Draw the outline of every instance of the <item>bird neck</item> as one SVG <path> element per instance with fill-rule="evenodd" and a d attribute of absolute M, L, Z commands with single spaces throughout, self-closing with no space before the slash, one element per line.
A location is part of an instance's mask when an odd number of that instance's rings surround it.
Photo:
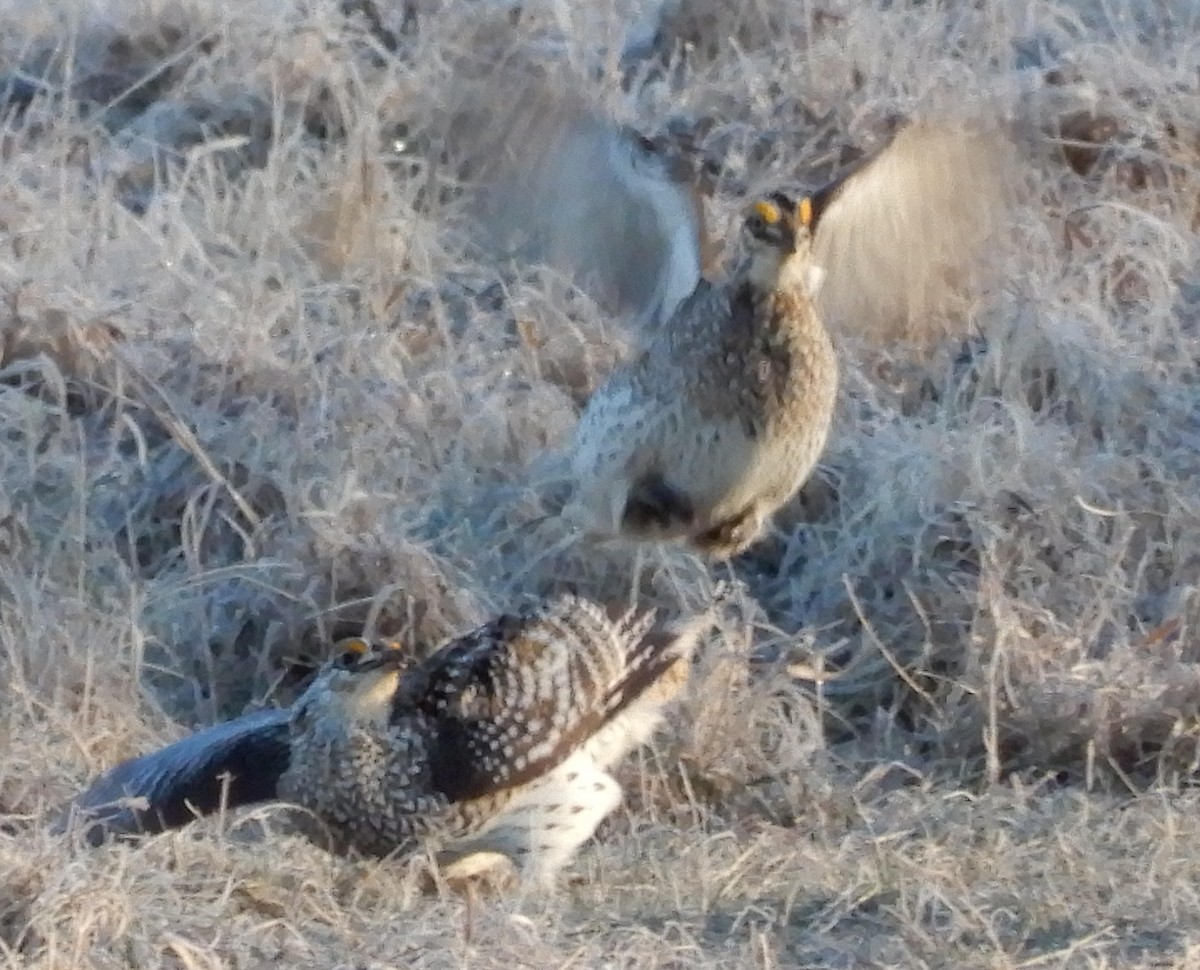
<path fill-rule="evenodd" d="M 814 299 L 824 278 L 824 271 L 813 263 L 810 251 L 805 247 L 787 255 L 773 249 L 765 249 L 750 253 L 740 275 L 762 296 L 777 292 L 787 293 L 795 299 L 801 299 L 810 302 Z"/>
<path fill-rule="evenodd" d="M 792 320 L 792 326 L 799 325 L 803 330 L 823 329 L 808 284 L 810 266 L 806 262 L 794 258 L 777 267 L 772 275 L 758 276 L 751 265 L 744 275 L 736 299 L 758 308 L 751 318 L 761 321 L 774 330 L 781 320 Z"/>
<path fill-rule="evenodd" d="M 368 729 L 387 729 L 400 675 L 397 669 L 393 667 L 360 674 L 344 686 L 340 700 L 345 721 Z"/>
<path fill-rule="evenodd" d="M 748 256 L 742 275 L 758 292 L 765 293 L 774 291 L 779 283 L 788 261 L 784 254 L 775 249 L 762 249 L 751 252 Z"/>

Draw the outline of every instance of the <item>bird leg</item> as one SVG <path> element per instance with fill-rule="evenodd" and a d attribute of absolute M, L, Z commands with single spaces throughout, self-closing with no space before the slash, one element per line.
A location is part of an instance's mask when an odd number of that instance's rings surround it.
<path fill-rule="evenodd" d="M 629 600 L 632 606 L 637 607 L 639 600 L 639 595 L 645 562 L 645 553 L 641 543 L 634 545 L 633 556 L 634 560 L 631 581 L 631 588 Z"/>

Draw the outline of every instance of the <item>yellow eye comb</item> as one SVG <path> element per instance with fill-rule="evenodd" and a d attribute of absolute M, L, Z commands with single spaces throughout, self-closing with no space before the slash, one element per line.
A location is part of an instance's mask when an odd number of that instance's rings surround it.
<path fill-rule="evenodd" d="M 362 656 L 372 651 L 372 643 L 361 637 L 350 637 L 338 641 L 335 645 L 335 649 L 341 653 L 351 653 Z M 389 640 L 381 642 L 380 646 L 383 651 L 396 651 L 404 649 L 400 640 Z"/>
<path fill-rule="evenodd" d="M 366 654 L 370 649 L 370 644 L 364 639 L 360 637 L 350 637 L 338 641 L 335 645 L 336 650 L 341 653 L 350 653 L 360 655 Z"/>
<path fill-rule="evenodd" d="M 799 201 L 797 208 L 797 219 L 800 224 L 808 229 L 811 226 L 813 217 L 813 208 L 811 198 L 805 197 Z"/>
<path fill-rule="evenodd" d="M 755 204 L 754 208 L 759 217 L 769 225 L 773 225 L 779 222 L 781 214 L 777 206 L 769 202 L 764 201 L 760 201 Z"/>

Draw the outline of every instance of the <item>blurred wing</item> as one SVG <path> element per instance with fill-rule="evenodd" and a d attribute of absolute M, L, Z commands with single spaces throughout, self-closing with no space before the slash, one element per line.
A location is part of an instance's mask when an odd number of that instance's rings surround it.
<path fill-rule="evenodd" d="M 235 807 L 275 798 L 277 782 L 287 766 L 289 757 L 288 710 L 270 709 L 251 713 L 234 720 L 209 727 L 160 750 L 122 762 L 95 780 L 53 825 L 54 832 L 62 832 L 77 819 L 89 844 L 98 845 L 112 835 L 153 833 L 185 825 L 199 815 L 211 813 L 222 806 Z M 144 799 L 144 808 L 128 802 Z"/>
<path fill-rule="evenodd" d="M 476 798 L 533 781 L 564 761 L 578 747 L 645 692 L 678 658 L 679 635 L 653 624 L 650 614 L 631 614 L 616 624 L 597 605 L 568 596 L 551 604 L 522 615 L 508 615 L 451 644 L 429 659 L 445 665 L 422 685 L 434 708 L 426 710 L 432 720 L 431 764 L 433 787 L 453 801 Z"/>
<path fill-rule="evenodd" d="M 580 82 L 566 71 L 533 70 L 506 62 L 460 90 L 455 117 L 462 119 L 451 136 L 452 153 L 473 175 L 477 188 L 475 212 L 480 241 L 493 251 L 529 264 L 547 263 L 570 277 L 609 312 L 627 314 L 642 323 L 663 321 L 692 290 L 702 271 L 703 208 L 685 166 L 674 164 L 597 107 Z"/>
<path fill-rule="evenodd" d="M 814 246 L 815 262 L 827 275 L 816 299 L 823 317 L 833 329 L 887 340 L 935 336 L 946 326 L 937 319 L 960 308 L 974 290 L 988 282 L 987 273 L 996 263 L 990 250 L 997 244 L 1012 202 L 1015 166 L 1012 144 L 1000 132 L 920 123 L 903 128 L 882 151 L 813 197 L 818 220 Z"/>

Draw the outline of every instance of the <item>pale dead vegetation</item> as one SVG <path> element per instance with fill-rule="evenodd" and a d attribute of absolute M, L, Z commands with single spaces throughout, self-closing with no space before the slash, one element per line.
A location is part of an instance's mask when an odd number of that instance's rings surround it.
<path fill-rule="evenodd" d="M 1198 967 L 1199 811 L 1188 786 L 1200 757 L 1200 561 L 1197 241 L 1200 25 L 1188 6 L 1115 1 L 882 3 L 684 0 L 622 57 L 632 5 L 541 4 L 272 2 L 11 4 L 0 11 L 4 106 L 0 175 L 0 965 L 14 967 Z M 45 832 L 51 812 L 103 768 L 255 704 L 289 702 L 330 638 L 368 625 L 421 651 L 497 610 L 565 585 L 602 597 L 628 593 L 630 550 L 565 548 L 528 485 L 570 431 L 581 402 L 638 337 L 636 320 L 609 312 L 612 295 L 482 249 L 472 232 L 479 145 L 496 145 L 496 128 L 461 128 L 496 63 L 578 84 L 563 111 L 608 114 L 689 162 L 707 186 L 706 222 L 724 234 L 746 190 L 818 182 L 882 143 L 900 119 L 981 118 L 1009 126 L 1018 163 L 985 276 L 944 302 L 935 275 L 889 297 L 921 241 L 829 307 L 845 369 L 840 414 L 821 470 L 766 543 L 735 564 L 748 595 L 698 666 L 692 694 L 658 745 L 626 766 L 627 807 L 604 825 L 550 900 L 423 894 L 426 862 L 336 859 L 290 834 L 277 809 L 262 809 L 130 845 L 82 851 Z M 667 606 L 696 602 L 710 581 L 687 555 L 648 555 L 641 594 Z M 862 322 L 851 298 L 888 311 Z"/>

